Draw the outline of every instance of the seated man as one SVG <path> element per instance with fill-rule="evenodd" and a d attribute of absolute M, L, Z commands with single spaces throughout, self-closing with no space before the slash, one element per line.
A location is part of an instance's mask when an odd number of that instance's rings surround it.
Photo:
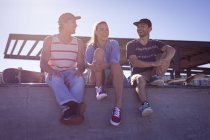
<path fill-rule="evenodd" d="M 40 67 L 43 71 L 47 73 L 46 83 L 50 86 L 51 90 L 52 89 L 58 103 L 63 110 L 63 114 L 60 121 L 65 124 L 79 124 L 83 122 L 84 118 L 82 114 L 82 110 L 81 104 L 83 100 L 84 90 L 85 85 L 83 80 L 82 74 L 85 69 L 84 57 L 85 47 L 84 43 L 79 39 L 71 35 L 75 33 L 76 26 L 77 28 L 76 20 L 82 18 L 79 16 L 75 16 L 70 13 L 65 13 L 60 16 L 58 21 L 59 25 L 59 32 L 58 34 L 47 37 L 44 41 L 41 57 Z"/>
<path fill-rule="evenodd" d="M 145 89 L 147 81 L 148 82 L 149 82 L 153 85 L 157 85 L 159 86 L 164 85 L 164 81 L 160 78 L 165 74 L 175 53 L 175 49 L 172 47 L 160 41 L 156 40 L 149 39 L 150 32 L 152 31 L 152 24 L 150 20 L 148 19 L 142 19 L 138 21 L 133 23 L 133 24 L 137 26 L 137 32 L 139 36 L 139 39 L 134 40 L 127 43 L 126 50 L 126 56 L 131 66 L 131 74 L 130 81 L 133 86 L 134 86 L 139 98 L 142 105 L 139 109 L 141 111 L 142 115 L 143 116 L 147 116 L 152 115 L 153 111 L 149 103 L 147 98 L 147 94 Z"/>

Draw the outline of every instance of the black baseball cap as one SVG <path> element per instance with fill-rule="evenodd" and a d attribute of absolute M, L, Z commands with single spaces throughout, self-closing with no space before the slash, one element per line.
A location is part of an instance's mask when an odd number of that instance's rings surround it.
<path fill-rule="evenodd" d="M 150 20 L 146 18 L 142 18 L 144 19 L 140 19 L 140 20 L 133 23 L 134 25 L 138 26 L 138 24 L 142 23 L 146 24 L 150 27 L 152 27 L 152 24 Z"/>

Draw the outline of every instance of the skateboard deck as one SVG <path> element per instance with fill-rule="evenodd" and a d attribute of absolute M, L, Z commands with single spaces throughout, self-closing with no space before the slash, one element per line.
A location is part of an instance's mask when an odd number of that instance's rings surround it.
<path fill-rule="evenodd" d="M 4 84 L 5 83 L 43 83 L 44 81 L 44 74 L 39 72 L 29 71 L 30 70 L 25 70 L 14 68 L 7 68 L 9 69 L 5 69 L 2 74 Z"/>
<path fill-rule="evenodd" d="M 190 85 L 193 80 L 199 80 L 205 77 L 207 75 L 203 74 L 198 74 L 185 78 L 178 78 L 170 80 L 169 79 L 166 83 L 170 85 Z"/>

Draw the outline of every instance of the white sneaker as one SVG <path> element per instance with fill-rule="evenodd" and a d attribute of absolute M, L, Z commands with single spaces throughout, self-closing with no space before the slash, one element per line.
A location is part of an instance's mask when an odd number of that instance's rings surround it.
<path fill-rule="evenodd" d="M 97 100 L 101 100 L 107 97 L 107 93 L 105 91 L 102 87 L 97 87 L 96 85 L 95 89 L 96 87 L 96 96 Z"/>
<path fill-rule="evenodd" d="M 156 76 L 152 76 L 150 82 L 151 85 L 160 86 L 164 86 L 164 80 L 161 80 L 163 79 L 159 76 L 155 75 Z"/>

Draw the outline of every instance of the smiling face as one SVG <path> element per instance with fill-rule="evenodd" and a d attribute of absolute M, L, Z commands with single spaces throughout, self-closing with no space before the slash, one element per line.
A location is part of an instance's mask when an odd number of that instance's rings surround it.
<path fill-rule="evenodd" d="M 108 39 L 109 33 L 109 29 L 107 23 L 103 22 L 99 24 L 98 24 L 95 31 L 95 36 L 97 37 L 97 41 L 98 40 L 106 41 Z"/>
<path fill-rule="evenodd" d="M 139 38 L 140 37 L 150 36 L 149 35 L 152 29 L 152 27 L 149 27 L 147 24 L 143 23 L 139 23 L 137 26 L 137 33 L 139 34 Z"/>

